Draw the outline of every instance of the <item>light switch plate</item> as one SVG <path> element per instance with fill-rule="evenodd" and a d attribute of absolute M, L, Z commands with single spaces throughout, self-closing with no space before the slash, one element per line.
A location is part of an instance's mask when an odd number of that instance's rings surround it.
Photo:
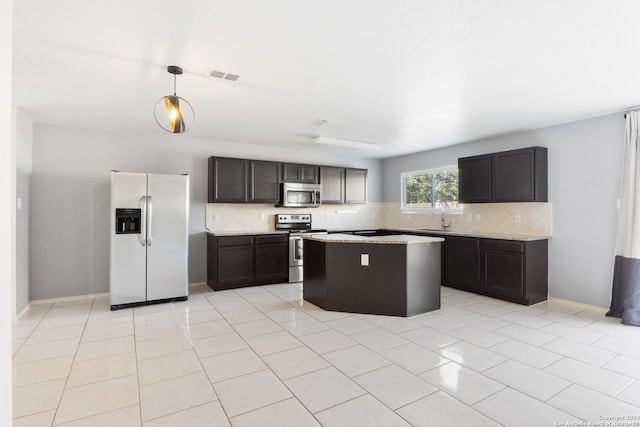
<path fill-rule="evenodd" d="M 361 254 L 361 266 L 369 266 L 369 254 Z"/>
<path fill-rule="evenodd" d="M 21 210 L 22 208 L 22 199 L 18 197 L 16 200 L 16 206 L 17 210 Z"/>
<path fill-rule="evenodd" d="M 478 222 L 482 221 L 481 220 L 481 214 L 476 214 L 475 219 Z"/>
<path fill-rule="evenodd" d="M 467 221 L 469 222 L 473 221 L 473 215 L 470 213 L 468 213 L 467 216 Z"/>
<path fill-rule="evenodd" d="M 521 215 L 515 215 L 514 220 L 516 224 L 520 224 L 521 222 Z"/>

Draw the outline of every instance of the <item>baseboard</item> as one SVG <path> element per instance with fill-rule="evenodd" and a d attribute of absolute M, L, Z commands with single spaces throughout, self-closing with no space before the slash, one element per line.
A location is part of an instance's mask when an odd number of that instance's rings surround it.
<path fill-rule="evenodd" d="M 59 297 L 47 299 L 33 300 L 28 305 L 39 305 L 52 303 L 63 302 L 76 301 L 86 299 L 90 299 L 107 296 L 109 295 L 109 292 L 102 292 L 104 293 L 99 293 L 79 295 L 75 296 Z"/>
<path fill-rule="evenodd" d="M 40 305 L 61 302 L 78 301 L 76 300 L 90 299 L 100 297 L 109 296 L 109 292 L 104 292 L 102 293 L 98 293 L 81 295 L 64 297 L 59 297 L 46 299 L 34 300 L 30 301 L 24 309 L 16 316 L 16 320 L 24 313 L 33 305 Z M 189 288 L 199 286 L 203 286 L 207 283 L 203 281 L 204 282 L 193 282 L 188 284 Z"/>
<path fill-rule="evenodd" d="M 599 311 L 607 312 L 609 309 L 605 307 L 596 306 L 571 300 L 564 299 L 555 297 L 550 297 L 549 295 L 548 299 L 549 301 L 553 301 L 570 304 L 573 305 L 584 308 L 585 309 L 589 309 Z"/>

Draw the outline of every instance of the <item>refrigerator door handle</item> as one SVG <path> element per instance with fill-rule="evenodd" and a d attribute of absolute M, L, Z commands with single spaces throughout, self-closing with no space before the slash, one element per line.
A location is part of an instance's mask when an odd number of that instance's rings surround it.
<path fill-rule="evenodd" d="M 139 201 L 139 204 L 142 210 L 141 217 L 141 232 L 138 236 L 139 241 L 142 247 L 146 246 L 146 196 L 142 196 Z"/>
<path fill-rule="evenodd" d="M 152 215 L 152 197 L 147 195 L 148 215 L 147 237 L 146 239 L 147 245 L 147 246 L 151 246 L 152 240 L 152 222 L 153 224 Z"/>

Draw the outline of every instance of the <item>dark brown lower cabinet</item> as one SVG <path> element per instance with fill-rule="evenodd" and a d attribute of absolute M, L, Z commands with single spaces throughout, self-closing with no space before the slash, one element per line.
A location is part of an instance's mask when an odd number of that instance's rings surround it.
<path fill-rule="evenodd" d="M 276 283 L 288 280 L 288 239 L 286 235 L 271 235 L 267 236 L 256 236 L 255 257 L 255 279 L 259 284 L 272 283 Z"/>
<path fill-rule="evenodd" d="M 446 244 L 442 245 L 443 251 L 442 282 L 446 285 L 450 285 L 454 286 L 459 285 L 471 288 L 477 288 L 480 284 L 480 259 L 479 240 L 462 237 L 451 237 L 446 239 Z"/>
<path fill-rule="evenodd" d="M 221 236 L 207 234 L 207 282 L 210 287 L 215 290 L 231 289 L 240 287 L 278 283 L 288 280 L 288 234 Z"/>
<path fill-rule="evenodd" d="M 451 287 L 505 300 L 522 304 L 529 305 L 546 300 L 548 295 L 548 240 L 517 241 L 468 237 L 446 236 L 443 248 L 443 267 L 442 284 Z"/>

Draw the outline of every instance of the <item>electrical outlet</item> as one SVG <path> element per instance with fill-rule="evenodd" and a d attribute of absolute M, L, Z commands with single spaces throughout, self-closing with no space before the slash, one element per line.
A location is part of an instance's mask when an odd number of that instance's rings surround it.
<path fill-rule="evenodd" d="M 21 210 L 22 208 L 22 200 L 19 196 L 16 200 L 16 208 L 17 210 Z"/>
<path fill-rule="evenodd" d="M 476 222 L 480 222 L 481 220 L 481 214 L 476 214 L 475 218 Z"/>
<path fill-rule="evenodd" d="M 369 254 L 361 254 L 361 266 L 369 266 Z"/>
<path fill-rule="evenodd" d="M 214 221 L 218 221 L 220 220 L 220 216 L 219 213 L 215 213 L 214 216 Z"/>
<path fill-rule="evenodd" d="M 521 222 L 521 216 L 519 215 L 515 215 L 514 220 L 516 224 L 520 224 Z"/>
<path fill-rule="evenodd" d="M 265 215 L 264 213 L 260 213 L 259 216 L 259 220 L 261 221 L 265 221 Z"/>
<path fill-rule="evenodd" d="M 467 216 L 467 220 L 468 222 L 472 222 L 473 220 L 473 215 L 470 213 L 468 213 Z"/>

